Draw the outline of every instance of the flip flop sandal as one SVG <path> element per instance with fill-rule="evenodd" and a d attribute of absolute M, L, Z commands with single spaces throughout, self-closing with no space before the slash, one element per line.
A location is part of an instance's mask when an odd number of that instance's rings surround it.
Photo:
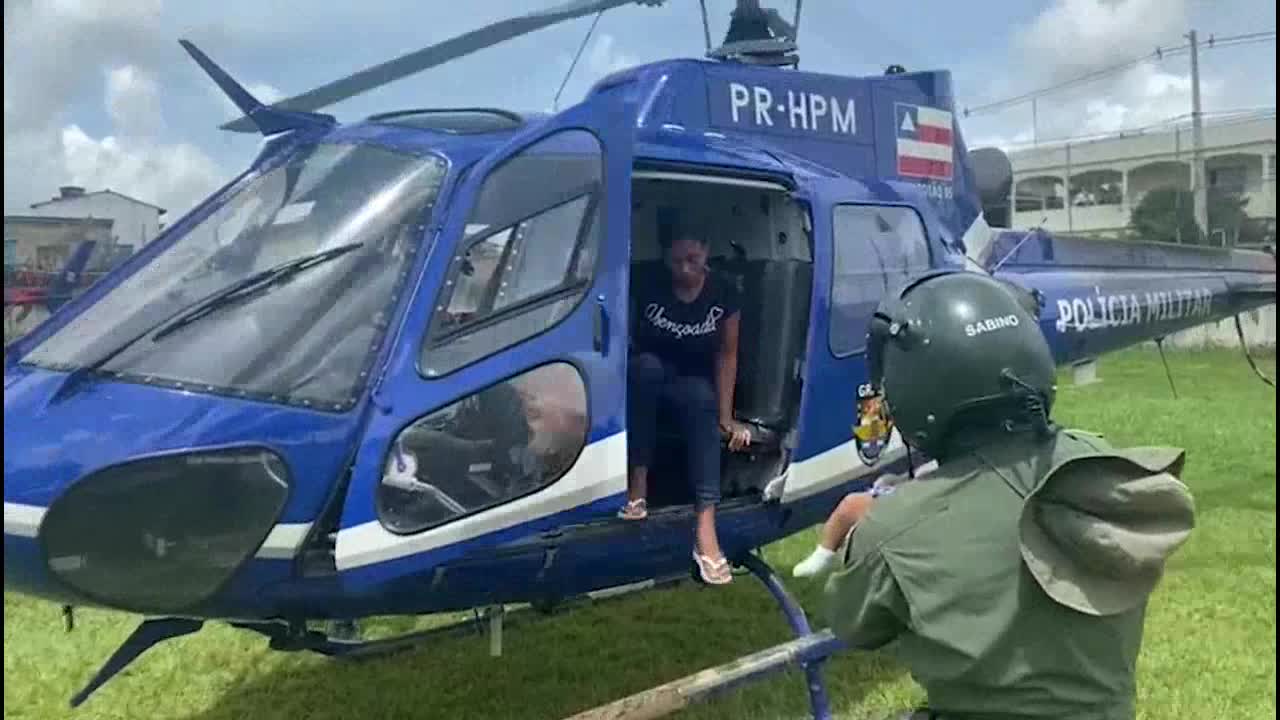
<path fill-rule="evenodd" d="M 698 553 L 696 549 L 692 553 L 694 560 L 698 567 L 701 579 L 708 584 L 715 585 L 722 585 L 730 583 L 733 577 L 727 558 L 721 558 L 718 562 Z"/>
<path fill-rule="evenodd" d="M 647 503 L 646 499 L 643 498 L 627 502 L 617 513 L 619 518 L 630 520 L 641 520 L 647 518 Z"/>

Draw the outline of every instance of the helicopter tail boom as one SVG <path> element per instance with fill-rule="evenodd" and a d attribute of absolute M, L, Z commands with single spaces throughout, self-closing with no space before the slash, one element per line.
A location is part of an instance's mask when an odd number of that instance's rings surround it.
<path fill-rule="evenodd" d="M 996 276 L 1038 292 L 1043 303 L 1040 324 L 1060 364 L 1073 363 L 1206 324 L 1221 321 L 1276 302 L 1276 269 L 1274 255 L 1261 251 L 1154 243 L 1126 242 L 1057 235 L 1037 230 L 999 233 L 978 261 Z"/>

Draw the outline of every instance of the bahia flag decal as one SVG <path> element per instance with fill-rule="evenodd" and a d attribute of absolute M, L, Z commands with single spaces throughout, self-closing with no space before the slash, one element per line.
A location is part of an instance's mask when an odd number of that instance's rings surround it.
<path fill-rule="evenodd" d="M 896 103 L 897 172 L 900 176 L 938 180 L 951 180 L 953 171 L 952 113 L 932 107 Z"/>

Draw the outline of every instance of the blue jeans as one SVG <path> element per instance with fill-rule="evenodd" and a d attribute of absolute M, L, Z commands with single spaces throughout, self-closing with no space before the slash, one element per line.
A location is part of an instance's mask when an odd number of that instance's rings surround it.
<path fill-rule="evenodd" d="M 665 404 L 676 421 L 686 443 L 687 453 L 687 474 L 694 491 L 696 510 L 715 505 L 720 501 L 720 440 L 717 396 L 713 382 L 707 378 L 677 374 L 656 355 L 648 352 L 630 356 L 628 380 L 628 459 L 631 467 L 651 467 L 656 446 L 659 402 Z"/>

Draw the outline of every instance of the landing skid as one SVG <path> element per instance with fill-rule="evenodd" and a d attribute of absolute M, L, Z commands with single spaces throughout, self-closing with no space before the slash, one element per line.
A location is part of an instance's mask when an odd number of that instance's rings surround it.
<path fill-rule="evenodd" d="M 805 671 L 813 720 L 830 720 L 831 714 L 824 681 L 821 675 L 821 663 L 847 646 L 829 630 L 813 633 L 802 608 L 787 591 L 780 579 L 766 563 L 756 555 L 747 554 L 739 563 L 764 584 L 784 612 L 796 638 L 792 640 L 607 704 L 580 713 L 567 720 L 646 720 L 664 716 L 797 665 Z"/>
<path fill-rule="evenodd" d="M 803 609 L 788 592 L 781 580 L 768 564 L 754 554 L 747 554 L 741 563 L 765 585 L 784 612 L 790 625 L 798 640 L 814 637 Z M 827 656 L 823 655 L 796 656 L 795 660 L 805 671 L 812 714 L 815 720 L 827 720 L 831 717 L 824 679 L 821 674 L 821 665 Z M 828 647 L 830 643 L 823 641 L 809 651 Z M 834 651 L 834 645 L 829 648 Z"/>
<path fill-rule="evenodd" d="M 202 628 L 204 621 L 182 618 L 160 618 L 147 620 L 140 624 L 126 640 L 108 659 L 87 685 L 80 692 L 73 696 L 70 702 L 71 707 L 78 707 L 95 691 L 147 650 L 162 641 L 196 632 Z"/>
<path fill-rule="evenodd" d="M 394 655 L 441 639 L 469 635 L 489 635 L 491 655 L 501 655 L 503 626 L 523 624 L 556 614 L 583 603 L 601 603 L 636 592 L 678 583 L 683 578 L 671 578 L 611 588 L 553 604 L 541 604 L 509 611 L 500 605 L 488 607 L 471 619 L 439 627 L 370 640 L 340 638 L 308 628 L 303 621 L 265 620 L 228 621 L 229 626 L 266 636 L 269 649 L 286 652 L 309 651 L 336 659 L 355 660 Z M 95 691 L 153 646 L 167 640 L 196 632 L 203 627 L 204 620 L 168 617 L 144 620 L 108 659 L 85 687 L 71 698 L 71 707 L 78 707 Z"/>
<path fill-rule="evenodd" d="M 748 553 L 737 564 L 760 579 L 780 606 L 796 639 L 576 716 L 575 720 L 622 719 L 636 716 L 641 701 L 645 702 L 644 718 L 658 717 L 797 665 L 804 670 L 813 719 L 830 720 L 831 712 L 820 665 L 845 646 L 828 631 L 813 632 L 802 608 L 789 593 L 776 573 L 758 556 Z M 508 612 L 499 604 L 472 619 L 440 627 L 372 640 L 343 639 L 309 628 L 301 621 L 230 621 L 230 626 L 264 635 L 271 649 L 285 652 L 308 651 L 339 659 L 362 659 L 399 653 L 442 638 L 489 632 L 491 655 L 500 655 L 503 624 L 534 620 L 555 613 L 535 606 Z M 205 621 L 185 618 L 156 618 L 142 622 L 79 693 L 70 700 L 72 708 L 81 705 L 90 695 L 155 644 L 201 630 Z M 635 592 L 681 581 L 669 579 L 607 589 L 561 605 L 565 608 L 583 602 L 602 602 Z"/>

